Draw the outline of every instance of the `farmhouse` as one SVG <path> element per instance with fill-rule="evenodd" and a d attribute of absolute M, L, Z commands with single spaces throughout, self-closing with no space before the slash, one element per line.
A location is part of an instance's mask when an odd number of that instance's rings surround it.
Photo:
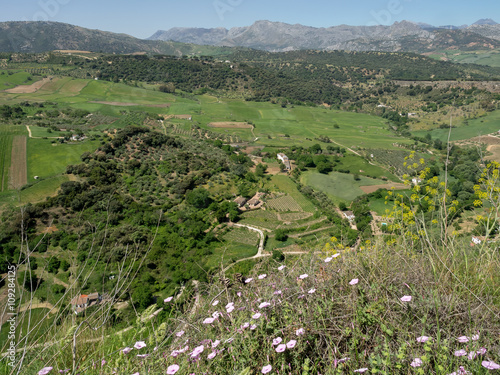
<path fill-rule="evenodd" d="M 76 314 L 83 311 L 87 308 L 91 306 L 99 304 L 102 300 L 102 296 L 98 293 L 97 292 L 87 295 L 83 294 L 79 296 L 74 297 L 71 301 L 70 304 L 71 304 L 73 309 Z"/>
<path fill-rule="evenodd" d="M 238 208 L 241 208 L 246 204 L 247 200 L 246 198 L 242 197 L 237 197 L 234 201 L 238 206 Z"/>
<path fill-rule="evenodd" d="M 291 165 L 289 160 L 287 156 L 283 153 L 278 153 L 277 156 L 278 160 L 279 160 L 284 164 L 286 169 L 289 170 L 291 170 Z"/>

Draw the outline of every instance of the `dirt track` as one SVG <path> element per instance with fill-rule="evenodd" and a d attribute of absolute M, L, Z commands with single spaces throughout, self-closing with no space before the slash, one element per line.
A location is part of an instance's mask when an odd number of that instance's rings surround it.
<path fill-rule="evenodd" d="M 20 188 L 26 184 L 27 184 L 27 158 L 26 154 L 27 142 L 27 136 L 15 136 L 12 143 L 11 165 L 9 171 L 9 184 L 11 188 L 16 189 Z"/>
<path fill-rule="evenodd" d="M 245 122 L 212 122 L 208 124 L 209 127 L 218 128 L 235 128 L 252 129 L 254 125 L 251 125 Z"/>
<path fill-rule="evenodd" d="M 409 187 L 405 185 L 398 183 L 389 183 L 385 184 L 367 186 L 361 186 L 360 188 L 364 193 L 368 194 L 374 192 L 379 189 L 390 189 L 393 187 L 398 190 L 406 189 Z"/>

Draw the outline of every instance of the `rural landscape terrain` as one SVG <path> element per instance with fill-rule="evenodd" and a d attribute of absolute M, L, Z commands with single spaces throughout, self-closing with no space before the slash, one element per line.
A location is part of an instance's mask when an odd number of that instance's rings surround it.
<path fill-rule="evenodd" d="M 500 284 L 499 231 L 500 151 L 500 28 L 490 19 L 467 27 L 443 28 L 404 22 L 372 29 L 339 26 L 327 30 L 260 21 L 249 27 L 224 30 L 174 29 L 157 33 L 148 40 L 52 22 L 0 22 L 0 333 L 1 373 L 9 374 L 193 374 L 346 374 L 366 372 L 384 374 L 488 374 L 500 369 Z M 288 38 L 279 38 L 286 27 Z"/>

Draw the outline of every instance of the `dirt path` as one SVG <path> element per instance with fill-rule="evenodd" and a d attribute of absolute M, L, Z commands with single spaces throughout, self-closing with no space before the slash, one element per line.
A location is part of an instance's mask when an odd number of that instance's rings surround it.
<path fill-rule="evenodd" d="M 36 92 L 47 83 L 51 81 L 54 77 L 48 77 L 29 85 L 20 85 L 10 89 L 4 90 L 4 92 L 15 94 L 35 93 Z"/>
<path fill-rule="evenodd" d="M 12 142 L 11 164 L 9 172 L 10 187 L 14 189 L 18 189 L 27 184 L 27 158 L 26 154 L 27 142 L 27 136 L 15 136 Z"/>
<path fill-rule="evenodd" d="M 298 238 L 311 234 L 333 228 L 333 226 L 326 226 L 328 227 L 324 227 L 313 230 L 307 232 L 303 232 L 289 235 L 288 237 L 293 238 Z"/>
<path fill-rule="evenodd" d="M 29 125 L 26 125 L 26 128 L 29 134 L 29 138 L 40 139 L 44 138 L 53 139 L 61 139 L 65 137 L 36 137 L 32 136 L 32 133 L 30 128 Z"/>

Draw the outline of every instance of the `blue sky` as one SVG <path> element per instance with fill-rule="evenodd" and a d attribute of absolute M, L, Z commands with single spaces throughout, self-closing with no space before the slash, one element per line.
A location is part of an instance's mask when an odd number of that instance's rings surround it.
<path fill-rule="evenodd" d="M 481 18 L 491 18 L 500 23 L 500 0 L 481 0 L 477 1 L 463 0 L 290 0 L 147 0 L 140 1 L 118 0 L 17 0 L 15 1 L 3 1 L 0 14 L 0 21 L 27 20 L 46 20 L 64 22 L 90 28 L 129 34 L 141 38 L 147 38 L 160 28 L 164 30 L 174 27 L 222 27 L 247 26 L 258 20 L 266 20 L 301 24 L 318 27 L 325 27 L 343 24 L 356 25 L 391 24 L 397 21 L 406 20 L 429 23 L 434 25 L 463 24 L 470 24 Z"/>

